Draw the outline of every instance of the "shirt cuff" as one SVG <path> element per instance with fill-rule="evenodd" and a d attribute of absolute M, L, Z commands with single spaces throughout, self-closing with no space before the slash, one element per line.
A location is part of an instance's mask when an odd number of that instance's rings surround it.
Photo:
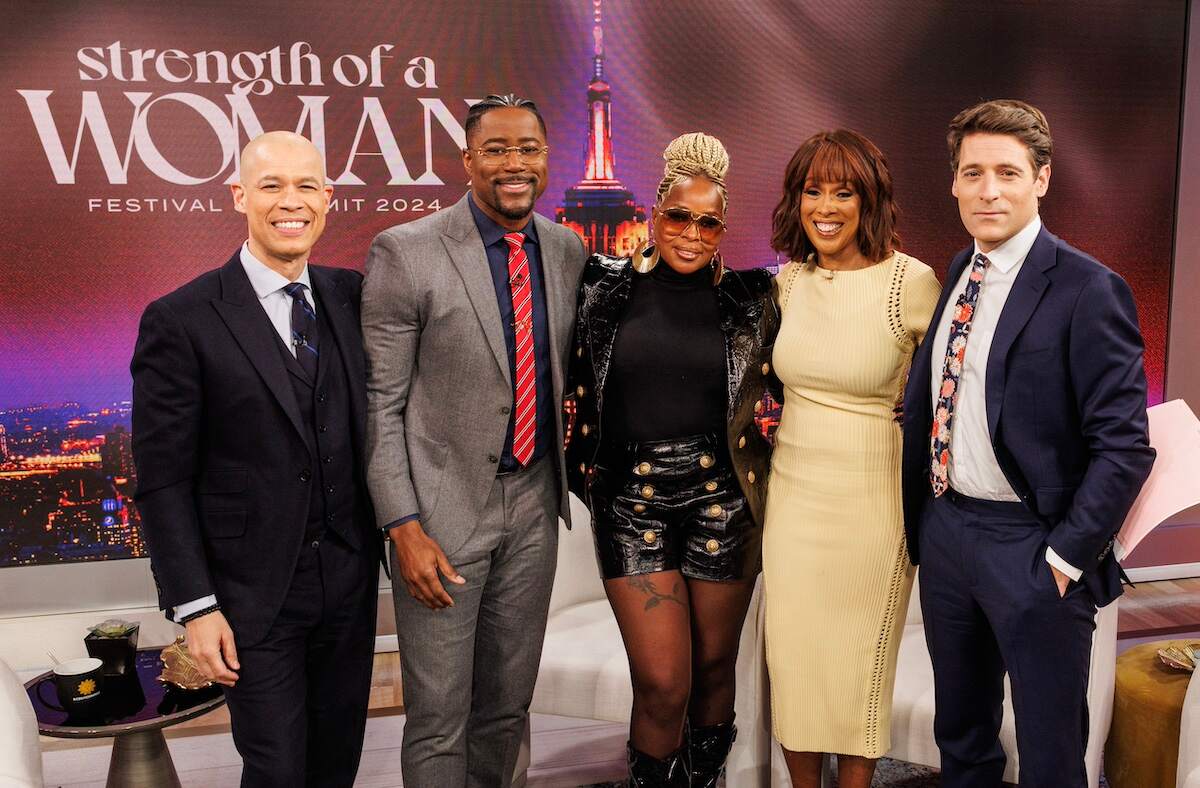
<path fill-rule="evenodd" d="M 215 595 L 208 595 L 208 596 L 176 606 L 174 610 L 174 621 L 179 624 L 183 618 L 193 613 L 204 609 L 204 608 L 217 605 L 217 601 Z"/>
<path fill-rule="evenodd" d="M 1045 559 L 1050 565 L 1069 577 L 1072 580 L 1078 582 L 1082 575 L 1082 571 L 1064 560 L 1051 547 L 1047 545 Z"/>
<path fill-rule="evenodd" d="M 419 520 L 419 514 L 414 513 L 396 520 L 382 527 L 381 530 L 385 532 L 389 531 L 395 527 Z"/>
<path fill-rule="evenodd" d="M 1123 561 L 1127 554 L 1127 551 L 1120 539 L 1114 539 L 1113 553 L 1115 558 L 1119 562 Z"/>

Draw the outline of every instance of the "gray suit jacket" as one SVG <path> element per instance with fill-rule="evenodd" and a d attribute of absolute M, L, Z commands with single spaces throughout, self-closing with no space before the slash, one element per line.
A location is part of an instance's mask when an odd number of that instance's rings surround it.
<path fill-rule="evenodd" d="M 483 245 L 465 196 L 452 207 L 378 234 L 369 251 L 362 297 L 362 326 L 367 359 L 367 479 L 379 527 L 417 512 L 426 531 L 448 555 L 463 545 L 475 528 L 492 487 L 513 403 L 513 392 L 500 313 Z M 575 312 L 575 298 L 585 258 L 582 240 L 573 232 L 534 213 L 540 245 L 548 317 L 554 402 L 560 402 Z M 570 525 L 561 418 L 556 418 L 558 451 L 554 454 L 560 481 L 559 515 Z"/>

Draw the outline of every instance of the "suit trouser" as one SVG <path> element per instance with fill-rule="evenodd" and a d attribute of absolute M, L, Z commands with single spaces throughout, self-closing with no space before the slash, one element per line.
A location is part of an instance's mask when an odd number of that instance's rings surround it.
<path fill-rule="evenodd" d="M 980 501 L 951 492 L 926 504 L 920 531 L 920 601 L 935 683 L 935 738 L 941 754 L 941 784 L 947 788 L 995 788 L 1001 785 L 1006 759 L 999 741 L 1002 713 L 1004 672 L 1008 672 L 1015 716 L 1021 787 L 1026 788 L 1073 788 L 1086 785 L 1084 757 L 1088 729 L 1086 695 L 1096 607 L 1087 587 L 1073 582 L 1061 599 L 1045 554 L 1048 529 L 1018 503 Z"/>
<path fill-rule="evenodd" d="M 455 606 L 432 611 L 411 597 L 395 569 L 396 555 L 392 548 L 393 586 L 406 713 L 401 759 L 404 784 L 416 788 L 495 788 L 508 785 L 516 762 L 537 675 L 557 557 L 558 496 L 552 454 L 520 472 L 496 477 L 479 523 L 464 545 L 447 557 L 467 582 L 464 586 L 442 581 Z"/>
<path fill-rule="evenodd" d="M 353 786 L 363 743 L 373 663 L 377 597 L 377 554 L 370 550 L 354 551 L 336 537 L 324 537 L 313 547 L 310 538 L 301 548 L 291 585 L 277 618 L 263 641 L 245 649 L 238 645 L 239 679 L 234 687 L 225 689 L 234 743 L 243 759 L 242 786 L 317 787 Z"/>

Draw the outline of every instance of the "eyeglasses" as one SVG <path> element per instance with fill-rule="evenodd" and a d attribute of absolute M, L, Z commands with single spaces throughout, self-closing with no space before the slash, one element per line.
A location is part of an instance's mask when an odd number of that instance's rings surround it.
<path fill-rule="evenodd" d="M 507 159 L 509 153 L 516 153 L 519 162 L 526 164 L 536 164 L 542 161 L 547 155 L 549 150 L 549 146 L 530 145 L 512 146 L 489 145 L 482 148 L 473 148 L 469 149 L 480 157 L 482 161 L 491 164 L 497 164 Z"/>
<path fill-rule="evenodd" d="M 681 207 L 672 207 L 660 211 L 658 215 L 662 222 L 662 232 L 669 237 L 681 236 L 694 222 L 698 230 L 701 240 L 706 243 L 715 243 L 726 230 L 726 223 L 721 219 L 710 214 L 694 213 L 688 209 Z"/>

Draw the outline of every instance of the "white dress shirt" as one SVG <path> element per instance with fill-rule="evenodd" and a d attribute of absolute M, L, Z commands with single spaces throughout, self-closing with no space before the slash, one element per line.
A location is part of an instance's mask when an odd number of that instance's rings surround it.
<path fill-rule="evenodd" d="M 959 380 L 952 421 L 948 473 L 949 485 L 959 493 L 977 499 L 1016 502 L 1020 500 L 1002 471 L 993 450 L 986 410 L 986 370 L 991 347 L 999 320 L 1014 282 L 1042 227 L 1041 219 L 1036 215 L 1023 229 L 985 255 L 990 262 L 984 278 L 972 318 L 963 367 Z M 947 303 L 933 336 L 930 389 L 932 408 L 936 411 L 944 369 L 944 359 L 954 313 L 953 305 L 965 290 L 972 266 L 968 262 L 948 298 Z M 1082 571 L 1067 563 L 1047 546 L 1046 561 L 1076 581 L 1080 579 Z M 981 252 L 977 240 L 970 260 Z"/>
<path fill-rule="evenodd" d="M 292 299 L 283 288 L 292 282 L 258 260 L 250 251 L 246 241 L 241 248 L 240 261 L 260 304 L 289 352 L 295 357 L 296 349 L 291 338 L 291 319 Z M 177 623 L 187 615 L 217 604 L 215 594 L 176 606 L 174 618 Z M 295 281 L 305 284 L 304 296 L 315 312 L 316 304 L 306 264 Z"/>

